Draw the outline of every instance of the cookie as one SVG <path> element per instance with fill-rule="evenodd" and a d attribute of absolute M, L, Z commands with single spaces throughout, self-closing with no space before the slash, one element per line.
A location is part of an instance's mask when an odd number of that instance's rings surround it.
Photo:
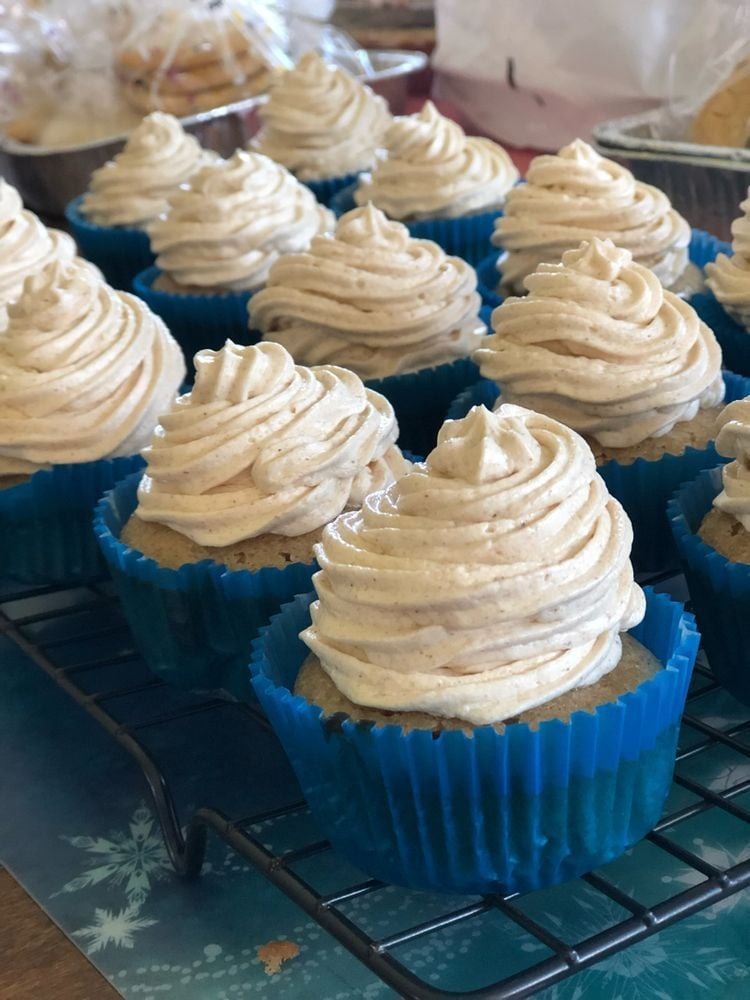
<path fill-rule="evenodd" d="M 230 62 L 232 58 L 247 52 L 251 45 L 245 31 L 232 21 L 225 19 L 197 20 L 185 27 L 180 18 L 170 18 L 168 27 L 172 30 L 165 30 L 167 23 L 162 21 L 163 27 L 157 28 L 154 44 L 122 50 L 117 59 L 118 69 L 125 75 L 136 77 L 147 75 L 163 68 L 167 59 L 169 68 L 187 71 L 199 69 L 217 62 Z M 169 38 L 179 39 L 176 45 L 169 45 Z"/>
<path fill-rule="evenodd" d="M 154 90 L 151 85 L 141 81 L 134 81 L 125 85 L 125 95 L 129 103 L 137 110 L 145 114 L 159 109 L 180 118 L 230 104 L 261 92 L 265 87 L 266 74 L 263 73 L 253 80 L 240 84 L 211 88 L 195 94 L 164 94 L 158 87 Z"/>
<path fill-rule="evenodd" d="M 723 86 L 710 97 L 699 111 L 691 127 L 690 138 L 694 143 L 738 147 L 746 147 L 750 138 L 750 60 L 744 60 L 735 69 Z"/>

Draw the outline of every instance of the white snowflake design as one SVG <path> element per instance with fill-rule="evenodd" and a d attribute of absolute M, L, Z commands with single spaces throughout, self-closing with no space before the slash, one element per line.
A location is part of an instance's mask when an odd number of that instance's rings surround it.
<path fill-rule="evenodd" d="M 129 830 L 111 832 L 108 837 L 66 836 L 61 837 L 72 846 L 85 852 L 92 859 L 83 874 L 67 882 L 53 897 L 65 893 L 71 893 L 104 883 L 123 888 L 129 908 L 138 908 L 145 902 L 154 882 L 167 878 L 171 871 L 170 861 L 156 819 L 143 801 L 135 810 L 129 822 Z"/>
<path fill-rule="evenodd" d="M 158 923 L 155 919 L 139 916 L 139 907 L 131 905 L 116 913 L 105 909 L 96 908 L 94 912 L 94 920 L 91 925 L 73 932 L 73 936 L 87 941 L 86 953 L 92 955 L 112 944 L 116 947 L 130 949 L 134 947 L 133 933 Z"/>

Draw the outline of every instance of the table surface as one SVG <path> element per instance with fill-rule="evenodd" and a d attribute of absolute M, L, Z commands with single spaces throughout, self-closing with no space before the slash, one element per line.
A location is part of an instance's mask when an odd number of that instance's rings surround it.
<path fill-rule="evenodd" d="M 7 1000 L 39 1000 L 44 997 L 54 997 L 58 1000 L 105 1000 L 119 996 L 106 981 L 12 877 L 8 872 L 0 867 L 0 898 L 4 902 L 0 914 L 0 939 L 3 943 L 3 958 L 0 964 L 0 996 Z"/>

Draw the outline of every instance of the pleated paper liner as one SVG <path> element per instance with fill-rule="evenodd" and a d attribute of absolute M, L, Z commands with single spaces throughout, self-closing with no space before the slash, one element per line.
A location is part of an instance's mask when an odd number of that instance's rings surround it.
<path fill-rule="evenodd" d="M 143 460 L 138 455 L 86 463 L 57 465 L 48 470 L 38 471 L 26 482 L 0 491 L 0 563 L 4 574 L 27 583 L 48 584 L 70 584 L 87 582 L 103 574 L 106 568 L 91 526 L 93 511 L 101 496 L 123 477 L 143 467 Z"/>
<path fill-rule="evenodd" d="M 165 568 L 119 540 L 121 531 L 137 504 L 136 494 L 140 473 L 121 481 L 97 506 L 94 523 L 96 537 L 111 574 L 126 617 L 138 647 L 151 670 L 169 683 L 184 689 L 200 691 L 223 691 L 242 701 L 252 695 L 247 672 L 252 640 L 285 601 L 309 588 L 315 564 L 294 563 L 284 568 L 234 571 L 210 560 L 185 565 L 177 570 Z"/>
<path fill-rule="evenodd" d="M 133 283 L 134 292 L 147 303 L 153 312 L 160 316 L 182 348 L 188 368 L 188 377 L 192 379 L 194 374 L 193 355 L 202 349 L 220 350 L 228 338 L 244 346 L 258 341 L 258 333 L 249 329 L 247 308 L 251 297 L 251 292 L 224 292 L 216 294 L 180 294 L 156 289 L 152 286 L 162 272 L 156 267 L 151 267 L 137 275 Z"/>
<path fill-rule="evenodd" d="M 711 510 L 714 499 L 722 489 L 721 467 L 704 470 L 693 480 L 682 485 L 675 493 L 668 506 L 668 518 L 675 540 L 710 665 L 719 682 L 746 705 L 750 703 L 750 565 L 730 561 L 701 539 L 697 533 L 703 518 Z"/>
<path fill-rule="evenodd" d="M 151 251 L 149 238 L 145 230 L 121 226 L 100 226 L 87 219 L 80 210 L 83 195 L 66 205 L 65 216 L 82 256 L 98 266 L 107 282 L 114 287 L 126 291 L 131 291 L 134 278 L 140 272 L 154 264 L 154 256 Z"/>
<path fill-rule="evenodd" d="M 671 782 L 679 724 L 699 640 L 692 616 L 665 596 L 647 590 L 647 615 L 632 634 L 660 659 L 665 668 L 631 692 L 591 713 L 577 712 L 566 722 L 552 719 L 533 729 L 524 724 L 509 724 L 501 734 L 490 727 L 476 728 L 470 737 L 461 732 L 404 731 L 399 726 L 355 723 L 340 714 L 325 718 L 321 710 L 292 692 L 296 676 L 308 652 L 298 635 L 310 622 L 308 606 L 314 595 L 299 596 L 284 608 L 255 643 L 251 669 L 255 690 L 293 766 L 305 796 L 324 835 L 347 860 L 376 878 L 412 888 L 459 893 L 524 892 L 562 882 L 607 863 L 642 838 L 659 819 Z"/>

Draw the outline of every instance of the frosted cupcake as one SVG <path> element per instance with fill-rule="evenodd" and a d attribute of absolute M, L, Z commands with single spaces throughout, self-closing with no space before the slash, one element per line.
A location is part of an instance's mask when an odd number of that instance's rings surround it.
<path fill-rule="evenodd" d="M 359 173 L 373 166 L 385 133 L 392 119 L 386 101 L 339 67 L 329 65 L 316 53 L 311 51 L 304 54 L 293 69 L 281 73 L 273 80 L 268 99 L 259 110 L 263 127 L 252 143 L 253 148 L 282 164 L 310 187 L 323 204 L 341 188 L 355 181 Z"/>
<path fill-rule="evenodd" d="M 23 208 L 22 200 L 16 190 L 0 176 L 0 327 L 3 322 L 5 306 L 19 296 L 26 278 L 55 260 L 70 261 L 75 255 L 75 245 L 68 235 L 57 230 L 48 229 L 35 214 Z"/>
<path fill-rule="evenodd" d="M 169 406 L 186 372 L 181 353 L 162 322 L 136 297 L 116 291 L 104 283 L 95 268 L 81 261 L 53 262 L 26 280 L 21 296 L 8 307 L 8 323 L 0 342 L 0 519 L 3 571 L 28 581 L 68 581 L 94 576 L 101 570 L 90 525 L 92 507 L 105 488 L 141 464 L 137 453 L 148 443 L 159 414 Z"/>
<path fill-rule="evenodd" d="M 721 372 L 721 352 L 713 334 L 688 304 L 663 288 L 653 271 L 634 261 L 630 252 L 608 241 L 594 239 L 564 253 L 561 264 L 542 264 L 526 279 L 527 297 L 507 299 L 492 315 L 493 334 L 475 354 L 482 375 L 500 385 L 503 400 L 540 409 L 587 437 L 611 492 L 623 503 L 635 527 L 634 561 L 638 569 L 650 568 L 671 551 L 663 511 L 675 485 L 717 461 L 713 447 L 714 427 L 726 391 Z M 746 394 L 745 380 L 727 375 L 726 390 L 733 398 Z"/>
<path fill-rule="evenodd" d="M 231 158 L 206 165 L 192 179 L 190 185 L 173 196 L 168 212 L 150 225 L 149 232 L 157 266 L 140 273 L 133 287 L 165 320 L 180 343 L 190 364 L 194 352 L 205 347 L 220 348 L 227 337 L 247 338 L 247 304 L 252 293 L 264 285 L 274 262 L 283 254 L 306 251 L 314 235 L 333 229 L 334 218 L 331 212 L 319 204 L 310 190 L 298 182 L 285 168 L 260 154 L 237 151 Z"/>
<path fill-rule="evenodd" d="M 505 149 L 488 139 L 466 136 L 459 125 L 441 115 L 429 100 L 418 114 L 395 119 L 385 136 L 387 156 L 377 162 L 370 175 L 364 175 L 352 192 L 341 192 L 331 204 L 341 212 L 351 207 L 351 199 L 359 206 L 371 202 L 392 218 L 408 223 L 413 235 L 435 240 L 448 252 L 476 262 L 486 253 L 493 224 L 504 204 L 506 196 L 518 179 L 518 173 Z"/>
<path fill-rule="evenodd" d="M 282 343 L 298 362 L 308 364 L 341 364 L 367 380 L 378 380 L 377 387 L 394 403 L 406 446 L 420 454 L 431 448 L 451 398 L 475 379 L 476 369 L 468 358 L 487 330 L 479 315 L 481 301 L 476 289 L 476 272 L 462 259 L 449 256 L 433 241 L 412 238 L 404 224 L 388 220 L 383 212 L 370 205 L 350 211 L 339 219 L 334 235 L 315 237 L 306 253 L 284 255 L 273 266 L 265 288 L 249 301 L 250 326 L 261 331 L 264 339 Z"/>
<path fill-rule="evenodd" d="M 496 222 L 492 242 L 503 249 L 498 264 L 502 277 L 501 291 L 505 288 L 514 294 L 523 294 L 525 278 L 536 270 L 540 263 L 557 263 L 566 250 L 576 247 L 584 240 L 609 238 L 618 246 L 630 251 L 635 261 L 652 270 L 666 287 L 678 291 L 684 285 L 694 286 L 700 282 L 697 270 L 689 267 L 690 226 L 672 207 L 666 195 L 658 189 L 636 180 L 627 168 L 601 156 L 585 141 L 577 139 L 554 155 L 542 154 L 531 161 L 525 183 L 509 193 L 503 216 Z"/>
<path fill-rule="evenodd" d="M 710 664 L 718 679 L 737 697 L 746 703 L 750 702 L 750 674 L 747 668 L 747 650 L 750 637 L 750 489 L 750 398 L 731 402 L 718 419 L 716 447 L 719 454 L 733 460 L 721 468 L 703 471 L 697 478 L 677 491 L 669 506 L 669 515 Z"/>
<path fill-rule="evenodd" d="M 177 119 L 163 112 L 155 112 L 144 119 L 132 132 L 123 150 L 93 174 L 87 192 L 69 204 L 66 215 L 83 254 L 98 265 L 111 284 L 129 290 L 136 274 L 154 263 L 146 230 L 149 223 L 167 210 L 169 199 L 212 155 L 203 150 L 195 138 L 185 133 Z"/>
<path fill-rule="evenodd" d="M 279 344 L 242 347 L 229 342 L 218 352 L 203 350 L 195 357 L 196 383 L 163 417 L 145 454 L 146 472 L 123 483 L 99 509 L 96 529 L 137 642 L 152 668 L 183 687 L 245 689 L 250 640 L 283 600 L 306 588 L 314 568 L 313 546 L 325 524 L 373 490 L 387 485 L 409 466 L 394 443 L 399 430 L 388 400 L 365 388 L 355 374 L 335 367 L 300 368 Z"/>
<path fill-rule="evenodd" d="M 678 724 L 697 643 L 695 631 L 677 655 L 680 616 L 665 599 L 644 598 L 628 559 L 633 531 L 618 502 L 609 496 L 585 441 L 556 420 L 507 404 L 494 413 L 477 406 L 461 421 L 447 421 L 427 462 L 328 526 L 316 551 L 321 570 L 314 578 L 317 601 L 298 600 L 274 623 L 253 663 L 256 689 L 297 773 L 304 793 L 325 835 L 354 865 L 387 882 L 441 891 L 509 893 L 563 881 L 608 861 L 642 836 L 658 818 L 670 784 Z M 298 628 L 311 654 L 292 638 Z"/>

